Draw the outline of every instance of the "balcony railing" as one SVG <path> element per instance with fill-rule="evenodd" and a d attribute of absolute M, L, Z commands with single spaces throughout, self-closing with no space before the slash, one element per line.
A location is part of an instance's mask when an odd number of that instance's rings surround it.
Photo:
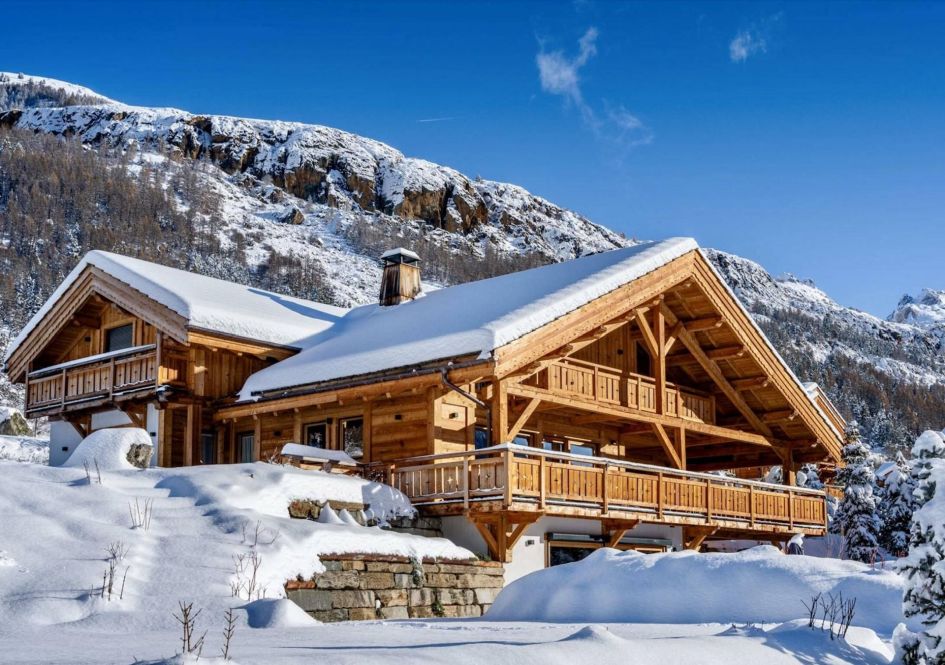
<path fill-rule="evenodd" d="M 26 404 L 27 412 L 43 411 L 102 398 L 108 398 L 157 387 L 162 369 L 166 379 L 170 372 L 176 377 L 181 369 L 179 360 L 173 359 L 173 369 L 159 367 L 156 345 L 151 344 L 93 356 L 34 371 L 28 375 L 27 397 Z"/>
<path fill-rule="evenodd" d="M 461 504 L 464 510 L 481 501 L 499 501 L 507 508 L 524 502 L 553 514 L 557 508 L 577 507 L 601 516 L 620 514 L 648 521 L 714 525 L 719 523 L 755 530 L 792 530 L 823 531 L 826 527 L 825 492 L 700 473 L 689 472 L 604 458 L 553 452 L 518 446 L 501 446 L 472 452 L 445 454 L 414 458 L 386 466 L 386 479 L 419 506 Z"/>
<path fill-rule="evenodd" d="M 553 362 L 537 379 L 539 386 L 555 392 L 575 395 L 603 403 L 625 406 L 652 413 L 656 413 L 656 383 L 653 378 L 633 373 L 623 373 L 612 368 L 584 361 L 567 358 Z M 667 382 L 665 398 L 665 414 L 696 422 L 715 424 L 715 399 Z"/>

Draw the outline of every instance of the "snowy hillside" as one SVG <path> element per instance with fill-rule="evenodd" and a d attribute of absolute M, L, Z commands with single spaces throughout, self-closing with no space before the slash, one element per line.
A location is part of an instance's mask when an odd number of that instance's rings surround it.
<path fill-rule="evenodd" d="M 0 256 L 9 269 L 0 280 L 0 312 L 10 329 L 0 329 L 0 342 L 12 336 L 88 249 L 104 249 L 162 261 L 201 273 L 346 307 L 375 300 L 381 275 L 377 255 L 394 245 L 412 246 L 423 258 L 424 282 L 432 286 L 459 283 L 635 243 L 630 240 L 514 185 L 469 178 L 451 168 L 410 157 L 383 143 L 326 126 L 189 113 L 175 109 L 134 107 L 114 102 L 78 85 L 5 73 L 0 76 L 0 133 L 0 161 L 36 161 L 7 183 L 0 163 L 0 221 L 9 226 Z M 930 291 L 904 300 L 888 322 L 840 305 L 810 283 L 790 277 L 775 278 L 751 260 L 715 251 L 711 258 L 803 380 L 820 382 L 845 415 L 857 417 L 867 437 L 881 445 L 907 446 L 920 430 L 945 427 L 945 326 L 941 292 Z M 81 166 L 123 176 L 97 198 L 77 192 L 77 203 L 57 206 L 59 172 L 72 173 L 80 154 L 61 166 L 36 158 L 32 151 L 67 150 L 72 140 L 79 139 L 101 162 Z M 114 212 L 102 207 L 142 182 L 164 191 L 166 202 L 155 204 L 151 192 Z M 147 205 L 154 220 L 148 230 L 139 229 L 140 208 Z M 16 393 L 0 378 L 0 400 L 15 401 Z M 73 219 L 78 204 L 89 205 L 84 220 Z M 171 208 L 178 228 L 167 222 L 161 204 Z M 28 137 L 46 137 L 51 143 L 38 147 Z M 10 200 L 17 197 L 16 217 L 11 216 Z M 46 218 L 54 224 L 24 227 Z M 94 179 L 78 178 L 75 187 Z"/>

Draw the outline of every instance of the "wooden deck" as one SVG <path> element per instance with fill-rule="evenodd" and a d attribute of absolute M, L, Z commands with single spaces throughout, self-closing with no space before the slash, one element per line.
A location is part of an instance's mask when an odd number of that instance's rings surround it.
<path fill-rule="evenodd" d="M 104 400 L 114 400 L 151 389 L 156 389 L 160 384 L 177 377 L 180 372 L 186 372 L 186 367 L 181 360 L 172 360 L 172 367 L 167 367 L 168 358 L 164 359 L 163 364 L 155 344 L 96 356 L 83 361 L 76 361 L 31 372 L 27 378 L 26 413 L 32 416 L 63 410 L 71 406 L 83 405 Z"/>
<path fill-rule="evenodd" d="M 754 533 L 802 533 L 822 536 L 826 530 L 825 492 L 601 458 L 553 452 L 532 448 L 507 447 L 466 453 L 433 455 L 388 465 L 385 472 L 388 482 L 408 496 L 423 511 L 432 514 L 514 511 L 604 519 L 617 518 L 647 522 L 716 528 Z"/>

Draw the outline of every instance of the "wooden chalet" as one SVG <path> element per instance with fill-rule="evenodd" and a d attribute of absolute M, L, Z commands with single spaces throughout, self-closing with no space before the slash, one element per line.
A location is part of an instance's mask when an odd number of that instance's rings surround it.
<path fill-rule="evenodd" d="M 795 486 L 795 473 L 803 463 L 839 461 L 844 422 L 826 397 L 802 386 L 692 240 L 670 239 L 421 294 L 418 257 L 401 249 L 386 254 L 381 303 L 344 310 L 281 296 L 105 253 L 91 252 L 12 345 L 6 368 L 13 381 L 27 384 L 27 415 L 48 417 L 85 435 L 116 412 L 153 433 L 160 465 L 241 462 L 277 457 L 286 442 L 346 451 L 370 474 L 401 489 L 423 513 L 441 517 L 447 537 L 509 563 L 512 576 L 603 545 L 649 549 L 697 547 L 707 538 L 785 539 L 796 533 L 823 534 L 827 523 L 824 493 Z M 735 477 L 733 470 L 782 465 L 784 484 L 774 485 Z"/>

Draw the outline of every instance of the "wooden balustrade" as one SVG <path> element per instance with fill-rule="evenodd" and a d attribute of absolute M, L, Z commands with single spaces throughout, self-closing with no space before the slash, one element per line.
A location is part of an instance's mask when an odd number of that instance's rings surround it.
<path fill-rule="evenodd" d="M 154 344 L 118 352 L 91 357 L 85 361 L 75 361 L 55 367 L 38 370 L 29 374 L 27 390 L 27 412 L 71 404 L 99 398 L 113 397 L 119 394 L 159 385 L 158 354 Z M 181 359 L 165 359 L 165 365 L 169 360 L 174 376 L 186 371 L 186 365 L 181 366 Z M 167 374 L 168 370 L 163 365 L 160 372 Z"/>
<path fill-rule="evenodd" d="M 554 362 L 548 367 L 545 387 L 553 391 L 578 395 L 600 402 L 631 407 L 652 413 L 656 413 L 656 384 L 653 378 L 633 373 L 623 373 L 612 368 L 570 358 L 566 358 Z M 714 398 L 697 394 L 673 384 L 667 384 L 665 404 L 666 414 L 687 420 L 711 424 L 715 424 L 715 409 Z"/>
<path fill-rule="evenodd" d="M 573 455 L 513 446 L 466 453 L 452 453 L 423 457 L 389 465 L 386 479 L 418 505 L 462 502 L 467 508 L 470 502 L 486 500 L 502 501 L 506 507 L 517 501 L 531 502 L 554 513 L 554 506 L 570 506 L 596 510 L 601 516 L 628 513 L 650 520 L 702 524 L 733 522 L 758 530 L 776 528 L 822 530 L 826 527 L 825 492 L 698 473 L 688 472 L 604 458 Z"/>

